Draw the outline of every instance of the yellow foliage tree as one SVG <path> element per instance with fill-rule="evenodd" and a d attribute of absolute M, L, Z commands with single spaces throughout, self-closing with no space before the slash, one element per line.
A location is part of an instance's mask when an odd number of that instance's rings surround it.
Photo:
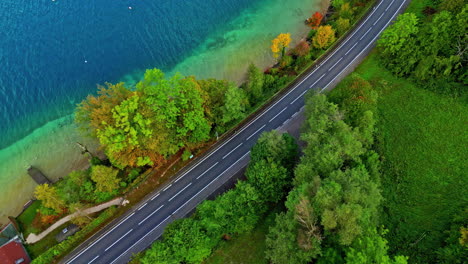
<path fill-rule="evenodd" d="M 290 33 L 280 33 L 276 38 L 272 40 L 271 51 L 273 52 L 273 56 L 276 58 L 278 57 L 280 52 L 281 52 L 281 55 L 284 56 L 286 48 L 288 47 L 291 41 L 291 37 Z"/>
<path fill-rule="evenodd" d="M 119 171 L 113 168 L 101 165 L 97 165 L 92 167 L 91 172 L 91 178 L 96 184 L 96 190 L 100 192 L 111 192 L 119 188 L 119 184 L 121 180 L 117 177 Z"/>
<path fill-rule="evenodd" d="M 40 200 L 45 207 L 50 208 L 57 212 L 57 213 L 61 212 L 65 205 L 64 201 L 60 198 L 57 192 L 55 187 L 51 186 L 48 185 L 50 184 L 41 184 L 43 185 L 38 185 L 35 189 L 35 190 L 34 194 L 37 199 Z"/>
<path fill-rule="evenodd" d="M 336 39 L 335 35 L 335 31 L 330 25 L 327 25 L 323 26 L 319 26 L 315 35 L 312 39 L 312 43 L 314 47 L 320 49 L 324 49 L 330 46 Z"/>
<path fill-rule="evenodd" d="M 339 35 L 343 35 L 350 27 L 351 26 L 350 21 L 349 19 L 339 17 L 336 21 L 336 27 Z"/>

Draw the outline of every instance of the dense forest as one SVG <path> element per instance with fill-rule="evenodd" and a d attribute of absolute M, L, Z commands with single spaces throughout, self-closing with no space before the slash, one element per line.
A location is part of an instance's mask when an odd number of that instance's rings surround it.
<path fill-rule="evenodd" d="M 306 147 L 299 151 L 295 138 L 275 131 L 263 133 L 251 151 L 251 159 L 243 181 L 239 181 L 233 189 L 199 205 L 191 217 L 176 221 L 168 226 L 162 238 L 134 261 L 144 263 L 216 263 L 209 259 L 220 250 L 227 250 L 240 237 L 248 237 L 264 224 L 255 242 L 263 246 L 255 263 L 463 263 L 468 257 L 467 196 L 463 188 L 468 183 L 464 173 L 466 169 L 466 129 L 467 41 L 468 7 L 463 0 L 413 0 L 405 14 L 400 15 L 395 23 L 383 32 L 376 48 L 358 69 L 327 95 L 309 94 L 306 99 L 305 118 L 300 138 Z M 98 140 L 108 160 L 91 157 L 89 169 L 72 173 L 54 185 L 39 185 L 34 193 L 40 202 L 35 220 L 27 232 L 42 230 L 61 217 L 126 193 L 145 168 L 158 169 L 177 157 L 185 161 L 254 112 L 307 68 L 356 22 L 370 5 L 371 1 L 333 0 L 328 14 L 315 13 L 305 21 L 311 28 L 308 37 L 292 48 L 290 34 L 282 33 L 272 40 L 271 51 L 278 64 L 263 72 L 252 64 L 246 74 L 245 83 L 239 86 L 225 80 L 200 80 L 193 76 L 167 76 L 158 69 L 147 70 L 142 80 L 133 87 L 127 87 L 124 83 L 100 85 L 98 95 L 91 95 L 77 107 L 76 122 L 85 134 Z M 71 220 L 86 229 L 74 243 L 85 237 L 107 217 L 105 212 L 99 217 L 80 216 Z M 73 248 L 72 242 L 48 249 L 35 263 L 49 263 Z"/>
<path fill-rule="evenodd" d="M 306 143 L 302 156 L 290 172 L 289 183 L 284 185 L 289 190 L 283 208 L 257 243 L 263 243 L 266 249 L 257 263 L 464 263 L 467 257 L 467 197 L 463 187 L 467 182 L 463 174 L 467 163 L 461 158 L 467 154 L 460 145 L 466 145 L 462 119 L 467 113 L 465 98 L 466 75 L 467 7 L 463 1 L 426 2 L 416 1 L 382 36 L 378 43 L 378 47 L 356 72 L 349 76 L 327 96 L 310 94 L 306 102 L 305 121 L 300 140 Z M 142 259 L 142 263 L 172 263 L 174 255 L 158 256 L 158 252 L 175 245 L 174 240 L 184 241 L 182 233 L 177 239 L 168 231 Z M 265 217 L 265 210 L 256 210 L 255 221 L 247 221 L 249 228 L 236 232 L 229 228 L 223 229 L 214 239 L 228 241 L 219 249 L 231 253 L 228 248 L 236 243 L 235 236 L 247 237 L 256 231 L 252 225 Z M 197 233 L 208 233 L 204 215 L 197 212 L 189 221 L 197 221 Z M 273 176 L 263 178 L 264 187 L 277 179 L 276 173 L 261 173 Z M 200 263 L 208 254 L 198 260 L 180 259 L 173 262 Z M 236 220 L 245 221 L 245 212 L 236 212 L 240 218 L 229 220 L 234 225 Z M 252 179 L 248 176 L 258 159 L 254 158 L 247 171 L 247 183 Z M 218 204 L 225 195 L 205 203 Z M 266 139 L 271 132 L 262 136 L 256 148 Z M 447 148 L 445 156 L 440 157 L 440 147 Z M 220 208 L 229 208 L 233 205 L 219 203 Z M 173 246 L 173 252 L 186 250 Z M 427 114 L 429 104 L 435 108 Z M 210 245 L 205 251 L 210 251 L 216 246 Z M 259 166 L 257 171 L 268 170 Z"/>

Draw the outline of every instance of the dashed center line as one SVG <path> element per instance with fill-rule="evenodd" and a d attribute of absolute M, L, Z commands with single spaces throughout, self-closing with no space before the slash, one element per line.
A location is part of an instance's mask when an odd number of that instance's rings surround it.
<path fill-rule="evenodd" d="M 329 68 L 328 71 L 331 71 L 343 58 L 342 56 L 338 61 Z"/>
<path fill-rule="evenodd" d="M 171 217 L 172 216 L 168 216 L 161 222 L 151 230 L 147 233 L 131 246 L 117 257 L 117 258 L 113 260 L 110 264 L 113 264 L 120 258 L 124 255 L 128 253 L 133 247 L 135 245 L 139 243 L 144 239 L 156 229 L 159 227 Z"/>
<path fill-rule="evenodd" d="M 310 87 L 311 88 L 317 84 L 326 74 L 324 74 L 316 80 Z"/>
<path fill-rule="evenodd" d="M 264 125 L 261 127 L 248 137 L 246 140 L 247 141 L 251 138 L 266 126 L 267 125 Z"/>
<path fill-rule="evenodd" d="M 152 201 L 160 195 L 160 193 L 157 194 L 151 198 L 151 202 Z"/>
<path fill-rule="evenodd" d="M 373 24 L 374 26 L 378 23 L 385 13 L 382 13 L 379 17 Z"/>
<path fill-rule="evenodd" d="M 387 9 L 386 7 L 385 11 L 389 11 L 388 10 L 393 4 L 395 0 L 392 0 L 392 1 L 388 7 L 387 5 Z"/>
<path fill-rule="evenodd" d="M 171 201 L 186 189 L 191 185 L 193 184 L 191 183 L 188 184 L 182 189 L 173 196 L 168 200 L 170 202 Z"/>
<path fill-rule="evenodd" d="M 138 211 L 145 207 L 147 204 L 146 202 L 145 204 L 144 204 L 137 209 Z"/>
<path fill-rule="evenodd" d="M 369 33 L 372 28 L 371 26 L 361 37 L 360 40 L 361 40 Z"/>
<path fill-rule="evenodd" d="M 98 254 L 97 256 L 92 259 L 92 260 L 87 263 L 90 264 L 96 260 L 99 256 Z"/>
<path fill-rule="evenodd" d="M 202 177 L 204 175 L 219 163 L 220 162 L 217 162 L 209 168 L 204 172 L 197 177 L 196 179 L 198 179 Z"/>
<path fill-rule="evenodd" d="M 140 225 L 144 222 L 154 214 L 160 210 L 164 205 L 162 205 L 146 217 L 141 221 L 137 224 Z"/>
<path fill-rule="evenodd" d="M 358 43 L 357 41 L 345 54 L 345 56 L 348 55 L 349 51 L 350 53 L 351 51 Z"/>
<path fill-rule="evenodd" d="M 170 184 L 163 189 L 163 192 L 170 188 L 172 185 L 172 183 Z"/>
<path fill-rule="evenodd" d="M 104 250 L 106 251 L 108 250 L 121 240 L 132 231 L 134 230 L 132 229 L 130 229 L 130 230 L 118 239 L 108 247 Z"/>
<path fill-rule="evenodd" d="M 268 121 L 271 122 L 282 113 L 288 108 L 286 107 L 278 113 L 271 119 Z"/>
<path fill-rule="evenodd" d="M 229 167 L 221 173 L 197 193 L 193 196 L 177 209 L 171 214 L 173 215 L 175 214 L 187 204 L 195 198 L 202 192 L 207 188 L 215 181 L 220 177 L 227 171 L 229 170 L 240 161 L 246 157 L 250 152 L 249 150 L 247 153 L 246 153 L 239 159 L 235 162 Z"/>
<path fill-rule="evenodd" d="M 93 243 L 90 247 L 96 243 L 104 237 L 111 232 L 121 224 L 131 217 L 134 213 L 133 213 L 127 217 L 118 224 L 110 231 Z M 155 227 L 148 233 L 137 241 L 138 242 L 133 245 L 137 244 L 147 236 L 153 231 L 169 219 L 170 215 L 159 224 Z M 366 19 L 363 24 L 365 24 L 365 23 L 379 7 L 385 1 L 381 1 L 377 7 L 373 11 Z M 119 258 L 128 252 L 132 247 L 130 247 L 123 253 L 113 261 L 111 262 L 114 263 Z M 119 241 L 125 236 L 129 234 L 133 229 L 129 231 L 125 234 L 125 235 L 111 245 L 111 247 L 117 243 Z M 346 55 L 352 50 L 353 50 L 358 43 L 356 43 L 346 52 L 345 56 Z M 208 187 L 208 185 L 204 188 L 189 200 L 184 205 L 194 198 L 202 191 Z M 381 18 L 382 18 L 384 14 L 381 14 L 379 18 L 375 21 L 374 25 L 376 25 Z M 216 163 L 201 175 L 197 178 L 197 179 L 207 172 L 209 170 L 219 163 Z M 355 33 L 359 31 L 360 26 L 355 32 L 348 38 L 345 43 L 349 40 L 351 39 L 351 38 L 354 34 Z M 81 255 L 84 252 L 80 252 L 80 254 L 79 254 L 73 258 L 70 262 L 71 262 Z M 210 184 L 217 179 L 224 173 L 228 170 L 226 170 L 221 174 L 217 176 Z M 394 0 L 392 0 L 391 3 L 385 10 L 386 12 L 394 2 Z M 248 140 L 249 139 L 265 126 L 265 124 L 263 127 L 258 130 L 252 135 L 246 140 Z M 269 112 L 267 111 L 282 100 L 280 100 L 272 106 L 264 112 Z M 159 196 L 159 193 L 154 196 L 150 199 L 152 200 Z M 88 263 L 90 263 L 94 261 L 100 256 L 97 256 Z M 163 191 L 164 191 L 171 187 L 172 183 L 170 185 L 166 187 Z M 370 29 L 360 38 L 362 39 L 370 30 Z M 154 212 L 151 214 L 153 214 L 162 207 L 165 205 L 163 205 Z M 308 78 L 305 78 L 298 86 L 307 79 Z M 314 73 L 315 71 L 313 72 L 307 76 L 308 77 Z M 278 116 L 280 114 L 277 114 L 272 120 Z M 341 48 L 339 46 L 335 52 Z M 250 124 L 244 128 L 244 129 L 248 128 Z M 400 9 L 403 4 L 404 3 L 402 3 L 399 8 Z M 284 111 L 285 111 L 285 107 L 280 113 Z M 228 169 L 235 165 L 234 164 L 229 167 Z M 388 24 L 388 23 L 383 27 L 385 28 Z M 146 204 L 141 207 L 142 209 Z M 105 250 L 107 251 L 110 247 Z M 302 92 L 301 96 L 304 94 Z M 254 121 L 258 119 L 257 117 Z M 224 144 L 223 145 L 219 147 L 219 148 L 223 146 Z M 395 15 L 391 17 L 393 18 Z M 367 49 L 368 45 L 365 49 Z M 293 90 L 296 88 L 295 86 Z M 245 155 L 241 158 L 245 157 Z M 176 209 L 176 211 L 174 213 L 178 211 Z M 359 56 L 362 52 L 358 55 Z M 331 55 L 329 58 L 332 57 Z M 332 80 L 333 81 L 336 77 Z M 325 89 L 328 85 L 324 88 Z M 344 46 L 344 45 L 345 44 L 341 45 Z M 261 116 L 262 115 L 258 116 L 261 117 Z M 332 55 L 334 54 L 333 52 Z M 339 75 L 342 73 L 338 74 Z M 285 98 L 280 98 L 283 99 Z"/>
<path fill-rule="evenodd" d="M 228 153 L 221 158 L 224 159 L 228 156 L 243 144 L 244 143 L 241 143 L 233 149 Z"/>

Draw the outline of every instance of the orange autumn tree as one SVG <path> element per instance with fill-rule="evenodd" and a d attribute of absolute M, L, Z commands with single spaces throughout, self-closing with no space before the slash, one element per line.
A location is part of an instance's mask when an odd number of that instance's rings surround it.
<path fill-rule="evenodd" d="M 301 40 L 297 45 L 293 51 L 293 55 L 294 54 L 299 57 L 306 56 L 310 51 L 310 46 L 308 42 L 304 40 Z"/>
<path fill-rule="evenodd" d="M 274 39 L 272 41 L 271 51 L 273 52 L 273 56 L 276 58 L 278 57 L 280 52 L 282 57 L 284 56 L 286 48 L 288 47 L 291 41 L 291 37 L 290 33 L 281 33 Z"/>
<path fill-rule="evenodd" d="M 320 12 L 316 12 L 309 18 L 308 18 L 306 22 L 308 26 L 309 26 L 313 29 L 317 29 L 319 25 L 320 25 L 323 18 L 323 16 Z"/>
<path fill-rule="evenodd" d="M 336 39 L 335 35 L 335 31 L 330 25 L 326 25 L 324 26 L 319 26 L 315 35 L 312 39 L 312 44 L 315 48 L 320 49 L 324 49 L 330 46 Z"/>

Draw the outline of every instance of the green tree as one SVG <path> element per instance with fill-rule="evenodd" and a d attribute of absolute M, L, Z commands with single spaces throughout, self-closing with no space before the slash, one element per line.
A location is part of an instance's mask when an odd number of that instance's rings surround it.
<path fill-rule="evenodd" d="M 212 239 L 208 237 L 198 222 L 190 217 L 172 222 L 165 230 L 162 241 L 157 241 L 141 260 L 143 264 L 148 263 L 197 263 L 201 263 L 205 258 L 211 254 L 211 251 L 214 246 Z"/>
<path fill-rule="evenodd" d="M 65 204 L 63 200 L 59 196 L 56 188 L 46 183 L 41 185 L 36 186 L 34 194 L 37 199 L 41 201 L 44 206 L 53 210 L 58 213 L 62 211 L 65 206 Z"/>
<path fill-rule="evenodd" d="M 240 181 L 236 186 L 235 189 L 230 190 L 213 201 L 206 201 L 197 207 L 197 217 L 212 237 L 219 237 L 225 234 L 234 234 L 246 232 L 254 228 L 260 217 L 265 211 L 266 207 L 261 198 L 259 193 L 250 183 Z"/>
<path fill-rule="evenodd" d="M 408 40 L 418 33 L 419 29 L 418 24 L 418 19 L 415 14 L 411 13 L 406 13 L 399 16 L 394 24 L 387 28 L 382 34 L 378 42 L 378 45 L 383 48 L 383 52 L 385 56 L 394 56 L 402 49 L 407 45 Z"/>
<path fill-rule="evenodd" d="M 375 226 L 378 206 L 382 198 L 377 184 L 371 181 L 369 175 L 363 165 L 358 167 L 343 171 L 339 170 L 331 173 L 329 177 L 323 180 L 315 198 L 315 203 L 322 218 L 321 223 L 324 227 L 325 231 L 332 231 L 337 234 L 340 244 L 345 245 L 350 245 L 356 237 L 362 234 L 364 230 L 371 226 Z"/>
<path fill-rule="evenodd" d="M 205 83 L 201 85 L 194 77 L 184 77 L 177 74 L 170 78 L 165 78 L 164 73 L 158 69 L 146 70 L 143 80 L 136 84 L 136 91 L 132 91 L 124 87 L 123 82 L 116 85 L 108 84 L 108 88 L 101 88 L 98 97 L 90 96 L 78 106 L 75 120 L 83 127 L 90 130 L 92 136 L 97 137 L 106 154 L 113 165 L 119 168 L 144 166 L 148 165 L 156 167 L 161 165 L 168 156 L 176 153 L 182 148 L 192 149 L 209 138 L 213 116 L 210 96 L 201 88 Z M 214 96 L 213 103 L 217 103 Z M 220 93 L 224 96 L 224 92 Z"/>
<path fill-rule="evenodd" d="M 266 255 L 271 262 L 275 264 L 282 264 L 286 263 L 293 264 L 301 264 L 309 262 L 318 255 L 320 251 L 320 247 L 315 247 L 311 250 L 305 250 L 299 247 L 298 240 L 298 224 L 289 213 L 279 213 L 275 220 L 275 224 L 271 226 L 268 234 L 266 238 L 266 244 L 267 246 Z"/>
<path fill-rule="evenodd" d="M 341 36 L 342 35 L 350 28 L 351 24 L 350 25 L 350 20 L 346 18 L 339 17 L 336 21 L 336 26 L 338 34 L 339 35 Z"/>
<path fill-rule="evenodd" d="M 262 194 L 262 199 L 266 202 L 271 202 L 275 203 L 282 199 L 284 196 L 286 188 L 289 182 L 288 179 L 289 174 L 285 168 L 275 162 L 269 162 L 265 160 L 260 160 L 249 165 L 246 174 L 248 181 L 258 192 Z"/>
<path fill-rule="evenodd" d="M 106 83 L 106 86 L 98 86 L 98 96 L 88 96 L 86 100 L 82 101 L 77 107 L 75 115 L 75 121 L 85 134 L 90 134 L 96 137 L 97 129 L 103 128 L 103 124 L 108 124 L 112 123 L 112 109 L 123 101 L 129 98 L 132 94 L 132 92 L 126 88 L 122 82 L 117 84 Z"/>
<path fill-rule="evenodd" d="M 113 168 L 101 165 L 96 165 L 98 166 L 93 166 L 91 170 L 91 178 L 96 184 L 96 191 L 102 192 L 106 192 L 110 193 L 118 189 L 121 181 L 117 176 L 119 171 Z"/>
<path fill-rule="evenodd" d="M 447 236 L 445 240 L 444 247 L 439 248 L 437 251 L 437 255 L 438 263 L 442 263 L 447 264 L 451 263 L 454 264 L 460 264 L 465 263 L 465 260 L 468 259 L 468 225 L 467 227 L 468 219 L 468 208 L 466 208 L 454 216 L 451 224 L 449 229 L 445 231 Z"/>
<path fill-rule="evenodd" d="M 345 264 L 372 264 L 376 263 L 383 264 L 407 264 L 407 257 L 401 256 L 397 256 L 392 260 L 387 252 L 388 248 L 387 241 L 378 234 L 374 227 L 371 231 L 366 232 L 366 235 L 359 237 L 356 241 L 352 246 L 346 249 L 346 253 Z"/>
<path fill-rule="evenodd" d="M 161 124 L 162 127 L 167 129 L 167 134 L 159 141 L 158 150 L 165 156 L 176 153 L 180 148 L 185 146 L 189 148 L 209 138 L 209 134 L 211 126 L 205 117 L 205 111 L 203 107 L 206 96 L 196 81 L 193 77 L 184 78 L 177 74 L 170 78 L 166 79 L 163 72 L 157 69 L 147 70 L 143 80 L 137 84 L 137 91 L 142 93 L 146 103 L 152 111 L 155 122 Z"/>
<path fill-rule="evenodd" d="M 208 79 L 206 80 L 197 80 L 201 90 L 205 92 L 207 96 L 204 107 L 206 112 L 206 116 L 209 122 L 222 127 L 223 121 L 223 114 L 222 109 L 225 104 L 227 89 L 234 85 L 225 80 Z M 225 132 L 221 128 L 221 132 Z"/>
<path fill-rule="evenodd" d="M 412 71 L 419 59 L 421 52 L 413 48 L 417 45 L 416 41 L 419 30 L 418 19 L 416 15 L 412 13 L 406 13 L 399 16 L 394 24 L 387 28 L 382 34 L 378 41 L 378 45 L 382 50 L 381 54 L 384 61 L 391 69 L 395 73 L 399 75 L 409 74 Z"/>
<path fill-rule="evenodd" d="M 246 90 L 252 101 L 254 103 L 258 102 L 263 96 L 263 89 L 264 77 L 263 73 L 253 64 L 250 64 L 247 71 Z"/>
<path fill-rule="evenodd" d="M 338 11 L 339 17 L 347 19 L 352 19 L 354 11 L 354 10 L 351 6 L 349 2 L 346 2 L 342 3 Z"/>
<path fill-rule="evenodd" d="M 222 118 L 221 123 L 226 124 L 232 121 L 239 120 L 245 116 L 246 107 L 248 103 L 247 99 L 243 90 L 235 86 L 230 85 L 226 91 L 225 95 L 224 104 L 221 108 Z"/>
<path fill-rule="evenodd" d="M 281 133 L 275 130 L 270 131 L 262 133 L 256 143 L 252 148 L 251 153 L 251 159 L 253 164 L 262 160 L 270 160 L 280 164 L 284 167 L 290 169 L 294 166 L 298 155 L 298 146 L 292 136 L 286 133 Z"/>
<path fill-rule="evenodd" d="M 449 11 L 453 13 L 455 13 L 462 9 L 463 9 L 464 6 L 466 6 L 466 1 L 462 0 L 442 0 L 444 1 L 440 1 L 439 7 L 440 9 Z"/>
<path fill-rule="evenodd" d="M 350 161 L 359 161 L 361 156 L 365 151 L 362 144 L 358 139 L 358 135 L 343 120 L 343 115 L 339 111 L 335 104 L 328 102 L 325 95 L 308 95 L 305 111 L 306 118 L 301 136 L 302 140 L 307 143 L 302 159 L 295 172 L 296 173 L 295 182 L 310 182 L 311 178 L 317 175 L 327 175 L 333 171 L 342 167 L 345 162 Z"/>

